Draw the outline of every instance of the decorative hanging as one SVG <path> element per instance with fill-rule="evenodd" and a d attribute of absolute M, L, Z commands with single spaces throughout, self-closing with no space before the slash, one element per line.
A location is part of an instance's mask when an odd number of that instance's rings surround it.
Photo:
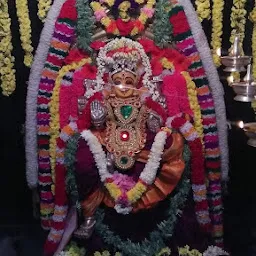
<path fill-rule="evenodd" d="M 197 13 L 200 21 L 203 21 L 205 19 L 209 20 L 211 16 L 210 0 L 196 0 L 195 3 L 197 7 Z"/>
<path fill-rule="evenodd" d="M 24 64 L 28 67 L 30 67 L 33 61 L 33 48 L 31 38 L 31 23 L 29 15 L 28 0 L 16 0 L 16 5 L 17 15 L 19 23 L 19 27 L 20 35 L 21 45 L 24 51 Z"/>
<path fill-rule="evenodd" d="M 230 43 L 232 44 L 234 43 L 235 35 L 239 35 L 241 45 L 242 47 L 245 35 L 246 16 L 247 12 L 245 8 L 246 0 L 234 0 L 233 2 L 233 6 L 231 10 L 232 10 L 230 18 L 232 31 L 231 30 Z M 234 81 L 240 81 L 240 74 L 237 72 L 233 72 L 232 75 Z"/>
<path fill-rule="evenodd" d="M 253 75 L 256 80 L 256 2 L 255 0 L 255 5 L 253 10 L 252 11 L 249 16 L 250 21 L 253 23 L 253 27 L 252 42 L 252 49 L 253 65 Z"/>
<path fill-rule="evenodd" d="M 39 19 L 43 22 L 45 22 L 46 17 L 49 10 L 52 4 L 52 0 L 38 0 L 38 12 L 37 12 Z"/>
<path fill-rule="evenodd" d="M 222 42 L 223 28 L 223 14 L 224 4 L 224 0 L 213 0 L 212 13 L 212 33 L 211 44 L 213 52 L 213 60 L 216 66 L 219 67 L 221 64 L 219 51 L 221 51 Z"/>
<path fill-rule="evenodd" d="M 0 68 L 1 82 L 2 94 L 6 96 L 10 96 L 14 91 L 16 87 L 15 71 L 13 67 L 14 65 L 14 58 L 12 55 L 12 50 L 13 48 L 11 40 L 12 40 L 11 29 L 11 20 L 9 16 L 8 9 L 8 2 L 6 1 L 1 1 L 0 6 Z"/>

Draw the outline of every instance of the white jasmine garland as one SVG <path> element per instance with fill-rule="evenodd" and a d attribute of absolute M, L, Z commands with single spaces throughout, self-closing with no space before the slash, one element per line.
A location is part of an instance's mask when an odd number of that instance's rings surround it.
<path fill-rule="evenodd" d="M 25 136 L 26 160 L 26 173 L 27 181 L 29 188 L 36 188 L 38 183 L 38 170 L 37 147 L 37 120 L 36 116 L 37 110 L 37 99 L 38 89 L 40 81 L 42 71 L 46 60 L 52 37 L 54 30 L 54 26 L 62 6 L 66 0 L 56 0 L 53 4 L 48 13 L 44 27 L 41 34 L 39 44 L 36 51 L 33 64 L 32 63 L 28 84 L 26 104 L 26 116 L 25 127 L 26 131 Z"/>

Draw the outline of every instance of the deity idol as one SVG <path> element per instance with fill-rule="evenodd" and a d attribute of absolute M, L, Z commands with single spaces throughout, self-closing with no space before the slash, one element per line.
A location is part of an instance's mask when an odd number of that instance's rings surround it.
<path fill-rule="evenodd" d="M 85 248 L 87 255 L 121 255 L 126 256 L 145 255 L 149 256 L 162 255 L 179 255 L 179 250 L 196 249 L 203 253 L 209 245 L 223 246 L 222 233 L 222 216 L 220 158 L 215 107 L 204 68 L 194 40 L 194 35 L 202 41 L 202 35 L 192 34 L 183 8 L 174 1 L 135 0 L 127 1 L 98 1 L 66 0 L 57 18 L 49 49 L 41 75 L 37 98 L 38 158 L 38 173 L 28 172 L 28 184 L 34 189 L 39 184 L 41 218 L 42 228 L 50 230 L 45 246 L 45 255 L 64 255 L 74 249 L 73 242 L 80 248 Z M 28 171 L 37 161 L 31 161 L 31 143 L 27 143 L 28 161 Z M 220 255 L 220 250 L 214 249 L 212 255 Z M 27 142 L 33 133 L 27 132 Z M 203 59 L 210 59 L 206 53 Z M 27 121 L 27 128 L 32 127 Z M 225 135 L 220 138 L 225 142 Z M 27 119 L 32 116 L 28 112 Z M 32 93 L 28 93 L 29 100 Z"/>
<path fill-rule="evenodd" d="M 179 87 L 186 86 L 172 68 L 163 70 L 158 76 L 154 76 L 152 72 L 153 65 L 143 48 L 151 41 L 144 41 L 136 42 L 130 39 L 122 37 L 113 40 L 101 46 L 96 59 L 97 67 L 96 76 L 94 80 L 84 79 L 85 95 L 79 98 L 79 109 L 81 114 L 77 121 L 79 133 L 75 133 L 68 141 L 66 146 L 64 163 L 67 173 L 61 178 L 63 174 L 57 163 L 56 170 L 56 192 L 62 187 L 66 187 L 67 198 L 70 198 L 69 206 L 70 210 L 80 204 L 80 218 L 74 209 L 66 221 L 68 228 L 62 228 L 57 232 L 62 232 L 58 253 L 69 240 L 73 239 L 86 248 L 88 255 L 92 255 L 96 251 L 106 249 L 113 253 L 119 251 L 125 255 L 155 255 L 167 246 L 176 252 L 177 246 L 184 246 L 188 243 L 194 247 L 202 250 L 206 249 L 209 242 L 210 223 L 206 193 L 202 145 L 190 121 L 191 110 L 187 101 L 183 106 L 183 114 L 181 113 L 168 117 L 168 107 L 172 113 L 171 106 L 179 106 L 177 99 L 172 94 L 168 95 L 171 85 L 170 78 L 176 82 L 180 82 Z M 185 146 L 183 137 L 178 131 L 180 121 L 185 130 L 194 141 Z M 178 242 L 175 238 L 170 239 L 177 228 L 188 234 Z M 180 220 L 174 229 L 179 212 L 181 213 L 186 201 L 183 216 L 188 214 L 189 218 Z M 50 233 L 48 240 L 48 247 L 56 237 L 54 228 Z M 105 235 L 112 237 L 114 231 L 123 235 L 109 240 Z M 60 206 L 57 206 L 53 219 L 57 219 L 60 212 Z M 140 245 L 129 249 L 129 240 Z M 193 187 L 193 194 L 190 190 L 189 176 L 191 176 Z M 66 179 L 66 184 L 57 183 L 57 179 Z M 193 167 L 189 174 L 188 167 L 190 160 Z M 190 226 L 189 230 L 184 230 L 186 225 Z M 101 239 L 96 239 L 97 235 L 101 234 Z M 169 51 L 161 54 L 169 55 Z M 78 74 L 84 73 L 82 68 Z M 81 99 L 85 100 L 81 106 Z M 55 195 L 57 199 L 60 192 Z M 197 235 L 193 238 L 192 233 Z"/>

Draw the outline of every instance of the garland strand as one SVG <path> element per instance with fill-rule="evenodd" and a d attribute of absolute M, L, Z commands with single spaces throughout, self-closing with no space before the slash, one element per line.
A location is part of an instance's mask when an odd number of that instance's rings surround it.
<path fill-rule="evenodd" d="M 253 65 L 253 76 L 255 80 L 256 78 L 256 2 L 255 0 L 255 5 L 253 10 L 252 11 L 249 16 L 250 21 L 253 23 L 253 27 L 252 40 L 252 55 L 253 61 L 252 59 Z M 253 101 L 252 104 L 252 108 L 254 109 L 255 115 L 256 113 L 256 101 Z"/>
<path fill-rule="evenodd" d="M 45 22 L 46 17 L 49 10 L 52 4 L 52 0 L 38 0 L 38 10 L 37 14 L 39 19 L 43 22 Z"/>
<path fill-rule="evenodd" d="M 181 209 L 184 205 L 186 201 L 191 188 L 191 186 L 188 178 L 189 170 L 189 152 L 188 147 L 185 146 L 184 155 L 184 159 L 186 163 L 185 171 L 180 183 L 177 187 L 177 193 L 173 197 L 169 197 L 170 202 L 168 207 L 167 214 L 168 218 L 157 225 L 157 229 L 149 234 L 149 238 L 140 243 L 134 243 L 129 240 L 124 241 L 120 236 L 111 231 L 107 225 L 103 223 L 104 215 L 104 210 L 100 209 L 96 212 L 96 217 L 97 219 L 95 227 L 99 235 L 101 236 L 105 243 L 111 246 L 117 250 L 122 251 L 123 255 L 154 255 L 158 252 L 165 247 L 164 239 L 169 239 L 173 236 L 174 227 L 177 221 L 178 217 L 181 213 Z"/>
<path fill-rule="evenodd" d="M 235 35 L 237 34 L 239 35 L 241 47 L 243 44 L 244 39 L 245 35 L 245 31 L 246 17 L 247 12 L 245 8 L 246 0 L 234 0 L 233 3 L 232 10 L 230 18 L 231 22 L 231 27 L 232 29 L 230 38 L 230 42 L 233 46 Z M 240 73 L 238 72 L 232 72 L 231 76 L 234 78 L 234 81 L 240 81 Z"/>
<path fill-rule="evenodd" d="M 171 1 L 160 0 L 156 2 L 155 15 L 153 26 L 154 41 L 156 45 L 162 48 L 166 47 L 172 40 L 172 27 L 170 22 L 169 21 L 169 11 L 171 10 L 172 6 L 172 5 Z"/>
<path fill-rule="evenodd" d="M 191 78 L 188 72 L 182 72 L 182 74 L 184 77 L 187 83 L 187 87 L 189 100 L 190 106 L 194 114 L 194 126 L 203 144 L 203 131 L 202 116 L 199 103 L 198 102 L 196 87 L 195 83 L 194 82 Z"/>
<path fill-rule="evenodd" d="M 198 17 L 201 22 L 205 19 L 209 20 L 211 16 L 210 1 L 211 0 L 196 0 L 195 3 L 197 7 L 197 11 Z"/>
<path fill-rule="evenodd" d="M 77 207 L 79 213 L 81 214 L 81 205 L 79 199 L 79 195 L 77 186 L 76 182 L 75 173 L 74 167 L 76 159 L 76 153 L 80 136 L 80 133 L 75 133 L 67 142 L 67 146 L 64 155 L 65 163 L 66 169 L 67 167 L 66 184 L 66 189 L 70 199 L 71 205 L 73 205 Z"/>
<path fill-rule="evenodd" d="M 216 66 L 219 67 L 221 64 L 220 57 L 217 52 L 220 48 L 221 49 L 222 44 L 223 26 L 223 14 L 224 4 L 224 0 L 213 0 L 212 15 L 212 33 L 211 44 L 213 52 L 213 60 Z"/>
<path fill-rule="evenodd" d="M 12 55 L 12 50 L 13 48 L 11 40 L 12 40 L 11 29 L 11 20 L 9 16 L 8 9 L 8 1 L 1 1 L 0 10 L 0 68 L 1 82 L 2 94 L 5 96 L 10 96 L 15 90 L 16 86 L 15 71 L 13 67 L 14 65 L 14 58 Z"/>
<path fill-rule="evenodd" d="M 255 0 L 255 5 L 253 10 L 252 11 L 249 16 L 250 21 L 253 23 L 253 27 L 252 40 L 252 49 L 253 65 L 253 76 L 256 80 L 256 2 Z"/>
<path fill-rule="evenodd" d="M 77 16 L 78 14 L 77 21 L 77 37 L 78 47 L 86 51 L 87 52 L 92 52 L 90 45 L 92 41 L 92 39 L 94 27 L 95 20 L 92 9 L 90 8 L 89 1 L 87 0 L 77 0 L 76 2 Z"/>
<path fill-rule="evenodd" d="M 244 39 L 245 35 L 246 16 L 247 12 L 245 8 L 246 0 L 234 0 L 233 3 L 232 10 L 230 18 L 232 31 L 231 30 L 230 43 L 232 44 L 234 43 L 234 39 L 236 34 L 238 33 L 239 35 L 241 44 L 243 44 Z"/>
<path fill-rule="evenodd" d="M 72 70 L 74 70 L 86 64 L 91 62 L 90 58 L 85 58 L 78 62 L 73 63 L 69 65 L 62 67 L 60 71 L 56 80 L 52 96 L 51 101 L 49 104 L 50 108 L 50 134 L 51 134 L 49 146 L 50 150 L 50 154 L 51 168 L 53 184 L 55 181 L 55 175 L 56 153 L 57 139 L 59 136 L 60 127 L 59 114 L 59 98 L 60 88 L 62 84 L 62 80 L 66 73 Z M 52 186 L 52 191 L 54 194 L 54 186 Z"/>
<path fill-rule="evenodd" d="M 21 43 L 22 47 L 24 51 L 24 64 L 28 67 L 30 67 L 33 61 L 33 48 L 31 38 L 31 22 L 29 16 L 28 0 L 16 0 L 16 5 L 17 15 L 19 23 L 19 27 Z"/>

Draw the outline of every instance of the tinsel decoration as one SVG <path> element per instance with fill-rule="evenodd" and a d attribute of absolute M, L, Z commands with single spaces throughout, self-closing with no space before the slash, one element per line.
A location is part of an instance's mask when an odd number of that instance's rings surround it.
<path fill-rule="evenodd" d="M 81 215 L 82 211 L 81 210 L 81 205 L 79 201 L 79 196 L 77 188 L 76 180 L 74 170 L 74 166 L 76 159 L 76 153 L 80 136 L 80 133 L 76 133 L 68 140 L 67 145 L 65 152 L 65 165 L 67 169 L 66 184 L 67 192 L 72 205 L 76 206 L 80 215 Z"/>
<path fill-rule="evenodd" d="M 172 32 L 172 26 L 170 22 L 169 21 L 169 11 L 171 10 L 172 6 L 172 5 L 171 1 L 160 0 L 156 2 L 155 12 L 155 16 L 153 24 L 153 28 L 154 40 L 155 44 L 161 48 L 167 47 L 171 42 L 172 40 L 172 36 L 171 38 Z"/>
<path fill-rule="evenodd" d="M 95 21 L 92 9 L 91 9 L 89 4 L 89 0 L 77 0 L 76 3 L 77 11 L 78 15 L 77 22 L 77 34 L 78 48 L 80 48 L 85 51 L 91 53 L 92 51 L 90 45 L 92 41 L 94 26 Z"/>

